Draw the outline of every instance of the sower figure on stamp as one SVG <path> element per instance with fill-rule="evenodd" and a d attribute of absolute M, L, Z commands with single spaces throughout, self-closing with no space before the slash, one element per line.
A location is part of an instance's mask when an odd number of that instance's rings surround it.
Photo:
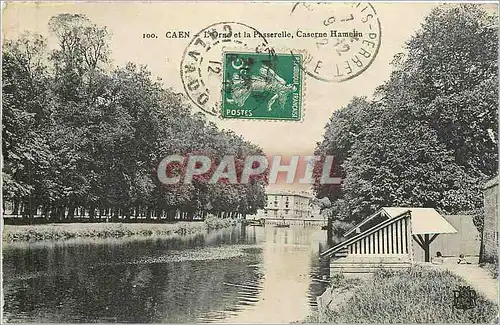
<path fill-rule="evenodd" d="M 283 109 L 288 97 L 290 93 L 296 90 L 295 85 L 287 84 L 285 80 L 278 75 L 273 69 L 265 65 L 262 65 L 259 70 L 259 74 L 245 78 L 235 72 L 232 77 L 233 90 L 232 97 L 226 100 L 230 103 L 236 103 L 239 107 L 243 107 L 244 104 L 253 92 L 262 92 L 267 91 L 274 94 L 268 102 L 267 107 L 270 112 L 274 103 L 275 103 L 277 99 L 281 109 Z"/>

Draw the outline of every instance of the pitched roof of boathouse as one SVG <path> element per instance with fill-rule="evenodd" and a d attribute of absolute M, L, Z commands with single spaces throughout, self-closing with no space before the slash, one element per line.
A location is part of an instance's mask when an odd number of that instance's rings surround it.
<path fill-rule="evenodd" d="M 362 229 L 364 225 L 367 225 L 372 219 L 380 218 L 383 220 L 395 218 L 407 212 L 410 212 L 412 221 L 412 234 L 432 234 L 453 233 L 457 233 L 457 230 L 433 208 L 396 207 L 383 207 L 343 234 L 346 237 L 355 233 L 357 229 Z M 372 227 L 370 227 L 360 232 L 362 232 Z"/>

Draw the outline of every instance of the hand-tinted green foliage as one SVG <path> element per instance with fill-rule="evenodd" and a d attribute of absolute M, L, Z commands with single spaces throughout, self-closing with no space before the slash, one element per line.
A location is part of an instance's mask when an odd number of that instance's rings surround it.
<path fill-rule="evenodd" d="M 496 18 L 487 14 L 479 5 L 462 5 L 452 4 L 436 8 L 425 20 L 421 28 L 407 43 L 407 54 L 396 54 L 390 79 L 378 88 L 373 99 L 355 98 L 346 106 L 335 112 L 326 127 L 323 141 L 317 147 L 316 154 L 327 154 L 336 156 L 336 165 L 344 178 L 342 189 L 330 186 L 316 186 L 318 197 L 327 196 L 332 200 L 331 214 L 334 218 L 350 222 L 359 221 L 382 206 L 399 206 L 432 207 L 446 213 L 478 209 L 482 204 L 481 184 L 487 179 L 496 174 L 498 166 L 498 75 L 497 58 L 498 40 Z"/>
<path fill-rule="evenodd" d="M 57 48 L 49 53 L 43 36 L 26 34 L 17 40 L 6 41 L 3 50 L 3 106 L 4 200 L 13 204 L 14 213 L 29 217 L 40 213 L 51 220 L 73 219 L 74 215 L 87 215 L 92 219 L 102 216 L 155 219 L 191 218 L 212 213 L 218 216 L 235 216 L 254 212 L 265 204 L 264 186 L 268 183 L 265 177 L 255 180 L 248 185 L 208 184 L 208 178 L 202 176 L 189 185 L 163 185 L 156 179 L 156 167 L 165 156 L 175 154 L 186 155 L 195 153 L 208 155 L 218 162 L 225 155 L 236 155 L 240 167 L 246 156 L 264 154 L 261 149 L 229 131 L 220 130 L 212 123 L 207 122 L 203 114 L 192 114 L 190 106 L 182 97 L 153 79 L 147 68 L 130 63 L 123 67 L 110 68 L 109 35 L 105 27 L 96 26 L 83 15 L 60 14 L 49 20 L 49 29 L 59 42 Z"/>

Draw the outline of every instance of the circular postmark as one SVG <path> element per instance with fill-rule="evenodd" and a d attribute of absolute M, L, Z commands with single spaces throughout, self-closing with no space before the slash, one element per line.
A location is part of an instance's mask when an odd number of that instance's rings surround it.
<path fill-rule="evenodd" d="M 364 2 L 358 3 L 343 3 L 339 2 L 317 3 L 304 2 L 294 4 L 290 14 L 294 22 L 304 22 L 302 27 L 296 29 L 294 47 L 302 49 L 304 56 L 303 68 L 308 75 L 319 80 L 331 82 L 340 82 L 351 79 L 359 75 L 369 67 L 377 55 L 381 42 L 381 26 L 374 7 L 369 3 Z"/>
<path fill-rule="evenodd" d="M 181 61 L 180 72 L 182 83 L 186 93 L 193 103 L 202 110 L 207 113 L 215 116 L 219 116 L 221 112 L 221 101 L 223 85 L 223 52 L 225 48 L 239 49 L 259 53 L 271 53 L 272 49 L 268 46 L 268 42 L 258 30 L 246 24 L 237 22 L 220 22 L 211 25 L 198 32 L 190 42 L 185 50 Z"/>

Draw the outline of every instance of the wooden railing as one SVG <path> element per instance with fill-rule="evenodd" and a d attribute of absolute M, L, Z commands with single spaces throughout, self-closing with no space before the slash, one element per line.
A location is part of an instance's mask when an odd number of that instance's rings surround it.
<path fill-rule="evenodd" d="M 396 217 L 386 220 L 366 231 L 348 239 L 320 254 L 321 257 L 332 255 L 341 250 L 346 250 L 350 254 L 409 254 L 411 250 L 411 226 L 410 211 L 406 211 Z"/>

